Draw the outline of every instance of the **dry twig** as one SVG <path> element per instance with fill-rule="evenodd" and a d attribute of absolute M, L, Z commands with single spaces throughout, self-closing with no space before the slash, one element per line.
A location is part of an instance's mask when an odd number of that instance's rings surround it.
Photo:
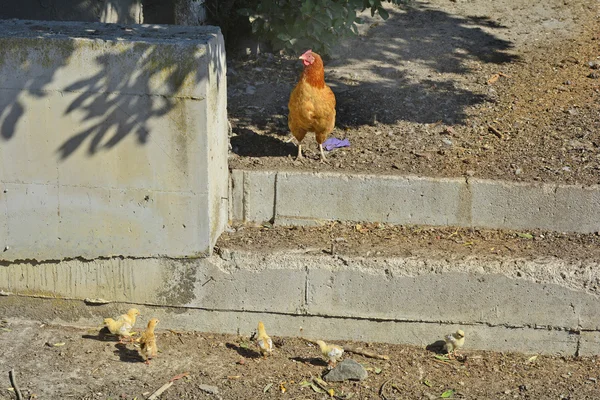
<path fill-rule="evenodd" d="M 21 400 L 23 399 L 21 391 L 16 382 L 15 374 L 14 369 L 11 369 L 9 372 L 9 378 L 12 386 L 15 392 L 15 393 L 17 400 Z"/>

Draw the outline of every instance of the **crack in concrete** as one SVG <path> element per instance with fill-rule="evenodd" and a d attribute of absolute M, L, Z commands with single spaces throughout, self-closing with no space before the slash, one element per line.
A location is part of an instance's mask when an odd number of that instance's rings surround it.
<path fill-rule="evenodd" d="M 187 258 L 171 257 L 162 255 L 150 256 L 125 256 L 121 255 L 109 256 L 99 256 L 92 258 L 86 258 L 82 256 L 74 257 L 67 257 L 60 259 L 50 259 L 40 260 L 27 258 L 23 259 L 18 259 L 9 261 L 5 260 L 0 260 L 0 266 L 5 267 L 20 265 L 30 265 L 34 266 L 58 264 L 66 262 L 78 261 L 84 263 L 92 263 L 97 261 L 124 260 L 155 260 L 158 258 L 165 260 L 178 261 L 183 263 L 196 261 L 196 260 L 210 257 L 210 254 L 204 256 L 191 258 Z"/>
<path fill-rule="evenodd" d="M 133 302 L 103 300 L 103 304 L 127 304 L 168 309 L 185 309 L 206 311 L 211 312 L 234 313 L 264 314 L 296 317 L 311 317 L 335 320 L 348 320 L 374 322 L 385 322 L 415 324 L 444 325 L 479 326 L 494 328 L 503 328 L 511 330 L 521 330 L 526 329 L 540 331 L 555 331 L 566 332 L 578 336 L 577 347 L 579 350 L 581 334 L 583 332 L 600 333 L 600 329 L 583 329 L 575 331 L 571 328 L 567 327 L 531 324 L 514 325 L 506 324 L 494 324 L 489 322 L 477 321 L 472 322 L 441 320 L 432 320 L 401 318 L 391 318 L 333 315 L 329 315 L 317 313 L 311 313 L 304 309 L 299 309 L 296 313 L 266 310 L 258 310 L 230 308 L 220 308 L 193 306 L 170 305 L 166 304 Z M 3 292 L 2 296 L 11 296 L 27 298 L 56 299 L 87 303 L 84 299 L 69 297 L 57 297 L 42 295 L 34 295 Z"/>

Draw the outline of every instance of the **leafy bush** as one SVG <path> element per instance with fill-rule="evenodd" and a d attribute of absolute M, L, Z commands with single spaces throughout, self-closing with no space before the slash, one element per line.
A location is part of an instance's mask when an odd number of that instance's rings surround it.
<path fill-rule="evenodd" d="M 325 54 L 330 52 L 331 48 L 340 38 L 358 33 L 357 24 L 362 22 L 357 16 L 357 11 L 370 9 L 372 16 L 378 14 L 385 20 L 390 16 L 382 6 L 382 2 L 390 2 L 396 4 L 403 3 L 408 0 L 267 0 L 241 1 L 237 0 L 238 6 L 244 3 L 243 8 L 238 8 L 238 13 L 248 18 L 252 26 L 252 32 L 271 44 L 276 51 L 281 49 L 295 52 L 309 48 Z"/>

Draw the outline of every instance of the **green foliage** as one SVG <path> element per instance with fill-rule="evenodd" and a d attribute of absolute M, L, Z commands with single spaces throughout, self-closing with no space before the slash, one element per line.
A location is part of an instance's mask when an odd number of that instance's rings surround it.
<path fill-rule="evenodd" d="M 259 0 L 244 2 L 246 7 L 238 9 L 238 13 L 248 18 L 252 26 L 252 32 L 271 44 L 275 50 L 283 50 L 297 52 L 310 48 L 318 52 L 325 54 L 331 50 L 331 46 L 341 38 L 358 33 L 357 24 L 362 22 L 357 16 L 357 12 L 370 9 L 372 17 L 377 13 L 384 19 L 388 18 L 389 14 L 382 6 L 383 1 L 397 4 L 406 2 L 406 0 Z"/>

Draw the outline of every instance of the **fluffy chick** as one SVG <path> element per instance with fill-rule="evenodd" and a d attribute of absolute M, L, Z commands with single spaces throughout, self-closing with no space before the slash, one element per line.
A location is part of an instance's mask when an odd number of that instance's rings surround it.
<path fill-rule="evenodd" d="M 448 353 L 449 357 L 452 353 L 452 355 L 456 356 L 456 351 L 464 346 L 465 338 L 465 332 L 459 329 L 454 333 L 445 336 L 444 340 L 445 340 L 444 350 Z"/>
<path fill-rule="evenodd" d="M 140 315 L 140 314 L 139 310 L 135 308 L 130 308 L 127 313 L 122 315 L 118 317 L 117 321 L 124 321 L 130 325 L 132 329 L 133 328 L 136 322 L 136 317 Z"/>
<path fill-rule="evenodd" d="M 319 345 L 322 355 L 327 359 L 329 368 L 332 368 L 336 363 L 342 356 L 344 352 L 343 348 L 339 346 L 331 344 L 326 344 L 323 340 L 319 340 L 315 342 Z"/>
<path fill-rule="evenodd" d="M 157 350 L 156 338 L 154 332 L 154 330 L 159 321 L 157 318 L 152 318 L 148 323 L 146 330 L 145 330 L 137 341 L 140 343 L 140 353 L 144 359 L 146 364 L 149 365 L 151 359 L 156 357 L 158 349 Z"/>
<path fill-rule="evenodd" d="M 261 355 L 265 358 L 270 355 L 273 349 L 273 343 L 271 338 L 267 334 L 263 322 L 259 320 L 258 325 L 258 329 L 256 343 L 259 348 Z"/>
<path fill-rule="evenodd" d="M 119 319 L 115 320 L 112 318 L 104 318 L 104 324 L 108 329 L 111 334 L 119 336 L 120 343 L 123 343 L 123 338 L 128 337 L 126 338 L 131 338 L 132 334 L 131 332 L 132 325 L 125 321 Z"/>

